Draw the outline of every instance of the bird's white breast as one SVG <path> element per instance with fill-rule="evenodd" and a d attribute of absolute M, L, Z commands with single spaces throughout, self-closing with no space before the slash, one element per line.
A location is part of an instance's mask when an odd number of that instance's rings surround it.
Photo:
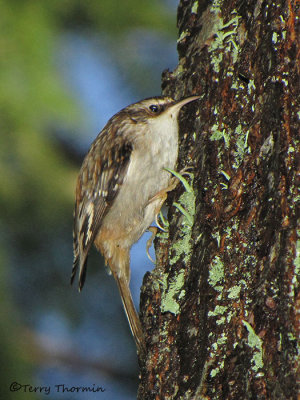
<path fill-rule="evenodd" d="M 159 201 L 148 202 L 159 192 L 168 187 L 169 181 L 171 177 L 170 173 L 164 170 L 165 166 L 174 170 L 178 155 L 178 127 L 177 116 L 173 116 L 168 114 L 164 114 L 150 120 L 147 126 L 145 126 L 135 141 L 126 176 L 118 194 L 114 202 L 114 206 L 109 212 L 103 221 L 103 225 L 108 228 L 111 221 L 118 219 L 123 225 L 120 230 L 126 230 L 127 237 L 120 238 L 122 246 L 129 247 L 136 242 L 153 221 L 155 217 L 155 210 Z"/>

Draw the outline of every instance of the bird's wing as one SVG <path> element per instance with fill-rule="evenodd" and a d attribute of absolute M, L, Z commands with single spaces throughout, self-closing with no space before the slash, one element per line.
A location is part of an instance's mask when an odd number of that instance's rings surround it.
<path fill-rule="evenodd" d="M 78 177 L 76 191 L 76 198 L 74 214 L 73 244 L 74 254 L 74 259 L 71 277 L 71 284 L 73 281 L 79 264 L 79 289 L 81 290 L 84 284 L 85 279 L 87 259 L 89 251 L 101 226 L 103 219 L 109 210 L 111 205 L 119 191 L 127 171 L 132 150 L 132 145 L 121 140 L 115 140 L 113 148 L 110 146 L 106 137 L 100 135 L 93 144 L 84 161 Z"/>

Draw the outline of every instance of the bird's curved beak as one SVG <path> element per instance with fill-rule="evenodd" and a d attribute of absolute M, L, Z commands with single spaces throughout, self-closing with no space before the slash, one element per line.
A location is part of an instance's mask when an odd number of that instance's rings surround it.
<path fill-rule="evenodd" d="M 196 100 L 200 98 L 200 96 L 192 96 L 185 98 L 175 102 L 175 103 L 171 105 L 170 109 L 172 110 L 172 113 L 178 113 L 182 107 L 186 104 Z"/>

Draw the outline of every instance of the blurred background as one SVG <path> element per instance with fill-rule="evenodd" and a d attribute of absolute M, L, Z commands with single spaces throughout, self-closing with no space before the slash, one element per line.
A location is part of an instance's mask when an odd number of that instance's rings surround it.
<path fill-rule="evenodd" d="M 126 105 L 146 97 L 160 94 L 161 72 L 167 68 L 172 69 L 177 65 L 176 42 L 176 1 L 158 0 L 85 0 L 1 0 L 0 5 L 0 270 L 0 328 L 1 350 L 0 399 L 35 399 L 46 398 L 45 388 L 39 395 L 27 386 L 15 392 L 9 390 L 12 382 L 39 387 L 51 386 L 50 399 L 135 399 L 137 390 L 138 371 L 135 347 L 113 278 L 107 274 L 101 257 L 93 250 L 90 256 L 86 283 L 83 292 L 79 294 L 76 286 L 71 287 L 69 281 L 72 263 L 72 222 L 75 182 L 83 158 L 93 140 L 109 118 Z M 145 235 L 132 251 L 132 288 L 137 306 L 139 302 L 139 291 L 144 273 L 154 267 L 146 257 L 145 243 L 149 236 Z M 69 388 L 73 386 L 102 387 L 105 393 L 87 393 L 57 392 L 55 385 L 63 385 Z"/>

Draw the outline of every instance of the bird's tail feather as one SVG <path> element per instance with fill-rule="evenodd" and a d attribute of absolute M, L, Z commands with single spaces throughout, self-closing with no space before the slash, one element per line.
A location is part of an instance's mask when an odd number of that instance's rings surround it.
<path fill-rule="evenodd" d="M 88 256 L 87 255 L 81 259 L 79 256 L 80 255 L 78 255 L 74 257 L 73 267 L 72 268 L 71 278 L 70 281 L 72 286 L 78 267 L 80 266 L 79 271 L 79 291 L 81 291 L 84 285 L 86 275 L 87 263 Z"/>
<path fill-rule="evenodd" d="M 123 304 L 126 315 L 135 341 L 139 352 L 141 354 L 145 352 L 145 348 L 144 339 L 143 333 L 139 317 L 135 308 L 129 287 L 129 285 L 124 277 L 115 276 L 115 277 L 119 290 Z"/>

